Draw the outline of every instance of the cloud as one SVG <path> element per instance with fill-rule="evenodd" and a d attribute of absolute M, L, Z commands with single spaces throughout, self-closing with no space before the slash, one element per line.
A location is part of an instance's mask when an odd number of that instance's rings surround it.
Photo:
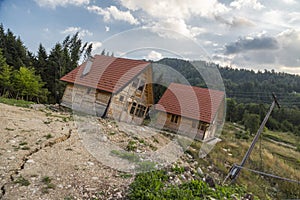
<path fill-rule="evenodd" d="M 83 29 L 80 27 L 69 27 L 64 30 L 60 32 L 63 34 L 67 34 L 65 35 L 74 34 L 77 32 L 79 32 L 79 37 L 82 38 L 86 36 L 92 36 L 93 34 L 93 33 L 85 29 Z"/>
<path fill-rule="evenodd" d="M 248 27 L 256 26 L 254 25 L 256 24 L 252 21 L 248 19 L 243 17 L 233 16 L 232 19 L 225 19 L 224 17 L 220 16 L 215 16 L 215 19 L 220 22 L 227 25 L 231 28 Z"/>
<path fill-rule="evenodd" d="M 300 73 L 300 29 L 288 29 L 278 34 L 273 37 L 266 36 L 265 34 L 261 34 L 255 37 L 249 36 L 240 39 L 235 42 L 229 44 L 225 46 L 225 54 L 218 54 L 214 55 L 214 59 L 216 59 L 228 65 L 234 65 L 240 67 L 244 67 L 256 69 L 266 68 L 272 69 L 287 70 L 292 73 Z"/>
<path fill-rule="evenodd" d="M 249 36 L 247 37 L 241 38 L 235 42 L 225 45 L 225 54 L 234 54 L 251 50 L 272 50 L 277 49 L 279 48 L 278 41 L 273 37 L 267 36 L 261 35 L 263 36 L 259 36 L 253 37 Z"/>
<path fill-rule="evenodd" d="M 184 20 L 191 18 L 189 17 L 197 16 L 208 17 L 213 18 L 213 16 L 228 12 L 230 9 L 225 6 L 224 4 L 220 3 L 216 0 L 201 0 L 203 1 L 195 0 L 187 0 L 183 1 L 173 0 L 163 0 L 165 1 L 157 0 L 150 1 L 130 0 L 120 0 L 121 4 L 125 7 L 129 9 L 134 11 L 141 10 L 145 12 L 150 16 L 157 19 L 176 18 Z"/>
<path fill-rule="evenodd" d="M 76 5 L 74 6 L 88 5 L 90 1 L 91 0 L 35 0 L 35 1 L 39 6 L 44 7 L 56 8 L 57 6 L 61 6 Z"/>
<path fill-rule="evenodd" d="M 112 6 L 105 8 L 104 9 L 98 6 L 92 5 L 94 6 L 88 6 L 87 9 L 88 10 L 95 13 L 99 15 L 102 15 L 104 19 L 104 21 L 108 21 L 112 19 L 128 22 L 130 24 L 135 25 L 139 24 L 139 21 L 129 12 L 131 11 L 123 11 L 119 10 L 116 6 Z"/>
<path fill-rule="evenodd" d="M 157 21 L 159 22 L 153 22 L 145 26 L 146 27 L 150 28 L 153 32 L 157 33 L 162 37 L 172 38 L 176 38 L 184 36 L 189 38 L 193 38 L 201 34 L 206 32 L 205 28 L 188 26 L 185 22 L 184 20 L 180 19 L 172 18 L 168 18 L 168 19 Z M 171 31 L 166 31 L 166 30 L 170 30 Z"/>
<path fill-rule="evenodd" d="M 206 32 L 206 29 L 198 25 L 198 26 L 189 24 L 192 20 L 196 20 L 200 18 L 206 18 L 204 19 L 214 20 L 215 16 L 218 16 L 229 12 L 230 9 L 223 4 L 218 2 L 217 0 L 204 0 L 200 1 L 196 0 L 187 0 L 183 1 L 173 0 L 163 0 L 165 1 L 157 0 L 150 1 L 130 0 L 120 0 L 121 4 L 128 9 L 132 11 L 137 12 L 143 13 L 142 21 L 145 27 L 150 27 L 153 31 L 158 33 L 161 36 L 168 37 L 172 37 L 172 35 L 163 33 L 162 29 L 168 29 L 183 35 L 190 38 L 194 38 L 202 33 Z"/>
<path fill-rule="evenodd" d="M 298 3 L 294 0 L 282 0 L 283 2 L 290 5 Z"/>
<path fill-rule="evenodd" d="M 232 2 L 231 1 L 230 6 L 239 10 L 243 8 L 252 8 L 256 10 L 260 10 L 265 7 L 257 0 L 236 0 Z"/>
<path fill-rule="evenodd" d="M 108 32 L 110 31 L 110 27 L 106 26 L 105 27 L 105 31 Z"/>
<path fill-rule="evenodd" d="M 153 51 L 149 52 L 149 54 L 145 57 L 144 58 L 148 60 L 156 61 L 159 60 L 163 58 L 162 54 L 156 51 L 151 50 Z"/>

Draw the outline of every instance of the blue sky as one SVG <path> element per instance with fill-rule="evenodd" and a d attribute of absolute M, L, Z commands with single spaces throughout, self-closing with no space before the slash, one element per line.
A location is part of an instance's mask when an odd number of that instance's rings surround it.
<path fill-rule="evenodd" d="M 94 46 L 94 53 L 100 53 L 104 48 L 118 56 L 153 59 L 159 59 L 165 57 L 177 57 L 194 60 L 199 59 L 207 59 L 225 65 L 256 70 L 273 69 L 286 72 L 300 74 L 300 2 L 296 0 L 185 0 L 155 0 L 149 1 L 133 0 L 25 0 L 0 0 L 0 22 L 4 25 L 5 29 L 9 28 L 18 36 L 19 36 L 32 53 L 37 51 L 39 43 L 43 44 L 49 52 L 56 42 L 61 42 L 68 35 L 79 31 L 83 41 L 92 42 Z"/>

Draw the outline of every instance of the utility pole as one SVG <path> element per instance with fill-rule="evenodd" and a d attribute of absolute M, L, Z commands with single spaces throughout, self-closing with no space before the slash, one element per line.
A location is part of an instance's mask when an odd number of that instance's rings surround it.
<path fill-rule="evenodd" d="M 242 161 L 240 165 L 238 165 L 234 164 L 230 171 L 223 182 L 223 184 L 225 183 L 228 178 L 232 179 L 231 180 L 231 183 L 234 183 L 236 180 L 241 170 L 245 164 L 254 148 L 254 147 L 260 136 L 267 121 L 275 105 L 277 105 L 279 109 L 280 107 L 280 106 L 274 93 L 272 93 L 273 99 L 273 101 L 268 112 L 265 117 L 258 130 L 251 144 Z"/>

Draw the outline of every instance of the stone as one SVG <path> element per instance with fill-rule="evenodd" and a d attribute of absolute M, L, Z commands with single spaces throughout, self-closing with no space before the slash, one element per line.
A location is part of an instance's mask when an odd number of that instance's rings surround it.
<path fill-rule="evenodd" d="M 201 168 L 199 166 L 197 169 L 197 173 L 201 176 L 205 175 L 204 174 Z"/>
<path fill-rule="evenodd" d="M 210 187 L 214 188 L 215 186 L 215 182 L 213 178 L 211 176 L 207 175 L 205 179 L 205 181 L 209 186 Z"/>

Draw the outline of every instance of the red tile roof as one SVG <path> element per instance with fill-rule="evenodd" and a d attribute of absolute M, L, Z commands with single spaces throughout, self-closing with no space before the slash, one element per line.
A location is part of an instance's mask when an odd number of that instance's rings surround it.
<path fill-rule="evenodd" d="M 95 55 L 93 61 L 91 68 L 89 73 L 84 76 L 82 74 L 86 65 L 86 62 L 82 64 L 61 78 L 60 80 L 67 82 L 89 87 L 95 88 L 109 92 L 113 93 L 117 93 L 121 89 L 127 85 L 130 81 L 144 70 L 150 63 L 145 61 L 120 58 L 110 57 L 112 56 Z"/>
<path fill-rule="evenodd" d="M 219 107 L 220 107 L 221 103 L 224 99 L 224 95 L 225 93 L 221 91 L 204 88 L 196 87 L 180 84 L 175 83 L 171 83 L 166 91 L 155 107 L 158 110 L 177 115 L 183 116 L 189 118 L 198 120 L 209 123 L 212 123 L 217 112 Z"/>

